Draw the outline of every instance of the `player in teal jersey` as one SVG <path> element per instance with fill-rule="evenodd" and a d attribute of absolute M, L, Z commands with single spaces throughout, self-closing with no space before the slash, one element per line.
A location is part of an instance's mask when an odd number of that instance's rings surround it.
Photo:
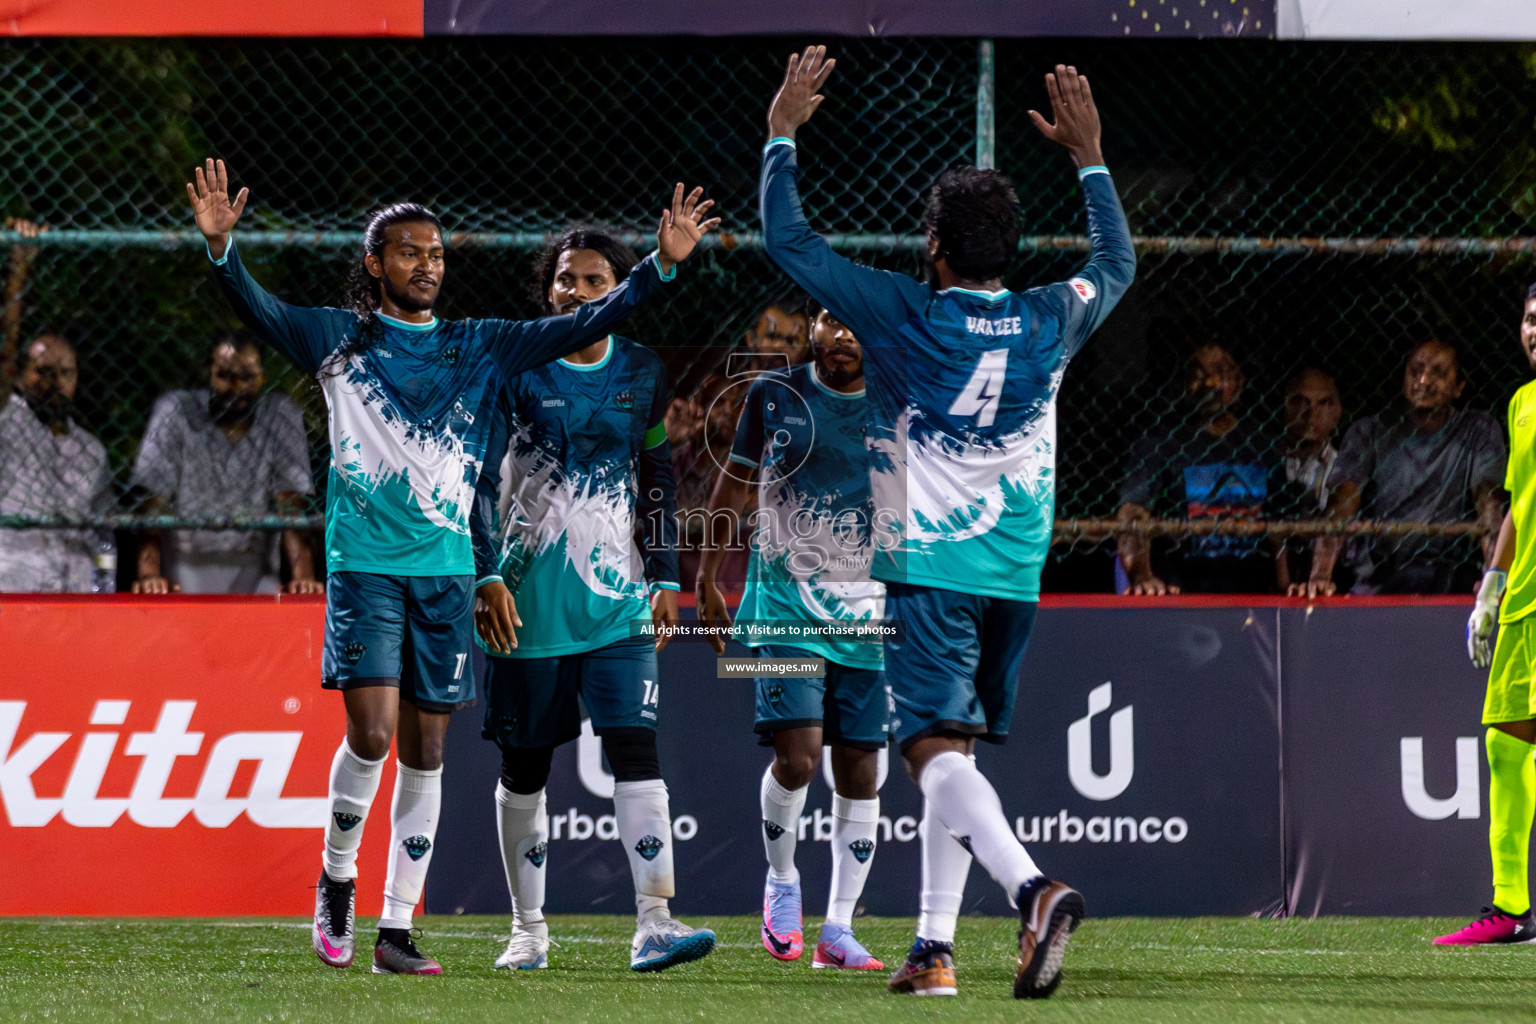
<path fill-rule="evenodd" d="M 323 869 L 318 886 L 312 944 L 322 962 L 344 968 L 354 959 L 355 858 L 392 739 L 398 746 L 398 776 L 391 811 L 391 858 L 372 970 L 381 973 L 439 974 L 441 966 L 415 949 L 409 930 L 430 860 L 441 798 L 442 749 L 450 710 L 474 699 L 474 675 L 465 669 L 471 652 L 474 562 L 468 521 L 495 405 L 509 378 L 601 339 L 689 256 L 702 234 L 718 222 L 703 219 L 709 205 L 678 186 L 657 230 L 658 247 L 623 289 L 572 314 L 529 321 L 488 320 L 440 321 L 432 312 L 446 270 L 443 230 L 435 215 L 415 204 L 396 204 L 371 216 L 353 275 L 352 309 L 292 307 L 268 294 L 246 272 L 231 234 L 249 198 L 246 188 L 231 198 L 224 162 L 208 160 L 186 189 L 220 288 L 236 313 L 255 333 L 320 381 L 329 409 L 332 454 L 326 508 L 327 605 L 322 685 L 343 691 L 348 732 L 333 761 Z"/>
<path fill-rule="evenodd" d="M 1005 741 L 1053 524 L 1056 396 L 1066 366 L 1133 280 L 1135 258 L 1125 218 L 1099 149 L 1099 119 L 1086 79 L 1064 65 L 1045 77 L 1055 122 L 1030 112 L 1037 129 L 1072 155 L 1087 208 L 1092 257 L 1071 280 L 1018 293 L 1004 288 L 1000 278 L 1018 251 L 1021 210 L 1010 181 L 994 169 L 956 168 L 944 173 L 931 191 L 924 220 L 930 282 L 856 265 L 835 253 L 808 225 L 799 200 L 795 133 L 815 112 L 832 65 L 821 46 L 790 59 L 784 81 L 770 108 L 760 193 L 765 249 L 786 273 L 854 331 L 864 348 L 870 392 L 876 539 L 871 575 L 887 584 L 886 616 L 905 630 L 885 645 L 885 667 L 898 708 L 898 743 L 925 799 L 922 835 L 924 885 L 917 941 L 889 985 L 892 992 L 950 996 L 957 990 L 952 957 L 955 917 L 973 854 L 1021 910 L 1019 965 L 1012 988 L 1017 998 L 1040 998 L 1055 990 L 1067 941 L 1083 913 L 1082 897 L 1064 884 L 1047 879 L 1014 836 L 997 794 L 970 757 L 976 740 Z"/>
<path fill-rule="evenodd" d="M 676 625 L 678 584 L 674 481 L 663 419 L 670 398 L 664 365 L 655 352 L 612 334 L 559 361 L 519 374 L 508 389 L 508 403 L 479 484 L 474 518 L 481 632 L 488 655 L 484 737 L 499 744 L 503 761 L 496 802 L 503 863 L 513 903 L 513 933 L 496 967 L 533 970 L 547 966 L 549 939 L 543 913 L 549 832 L 545 787 L 556 747 L 580 736 L 582 702 L 612 770 L 615 819 L 633 877 L 638 917 L 629 966 L 636 971 L 655 971 L 700 958 L 714 948 L 714 933 L 690 928 L 671 917 L 667 900 L 674 895 L 673 843 L 667 790 L 660 771 L 655 732 L 662 686 L 657 667 L 658 640 L 645 627 Z M 644 272 L 631 252 L 601 231 L 572 230 L 545 251 L 535 288 L 549 313 L 568 312 L 602 300 L 627 276 Z"/>
<path fill-rule="evenodd" d="M 733 523 L 746 504 L 753 471 L 758 474 L 758 499 L 746 590 L 738 612 L 738 625 L 767 631 L 737 630 L 743 643 L 770 659 L 824 658 L 824 678 L 760 677 L 756 682 L 756 730 L 776 753 L 760 784 L 760 805 L 769 870 L 765 888 L 761 937 L 764 947 L 778 960 L 796 960 L 803 952 L 801 885 L 795 859 L 799 822 L 825 740 L 830 749 L 833 778 L 832 882 L 827 913 L 813 957 L 813 967 L 878 971 L 884 967 L 852 935 L 852 917 L 875 852 L 879 817 L 877 753 L 888 744 L 891 696 L 882 671 L 881 634 L 856 630 L 881 624 L 885 587 L 869 578 L 871 523 L 864 378 L 861 349 L 852 332 L 812 299 L 807 307 L 813 362 L 758 375 L 748 391 L 727 467 L 718 475 L 709 508 L 711 526 L 720 514 Z M 696 586 L 701 623 L 728 628 L 731 620 L 716 577 L 732 536 L 708 537 Z M 717 633 L 711 638 L 717 653 L 724 653 L 724 639 Z"/>

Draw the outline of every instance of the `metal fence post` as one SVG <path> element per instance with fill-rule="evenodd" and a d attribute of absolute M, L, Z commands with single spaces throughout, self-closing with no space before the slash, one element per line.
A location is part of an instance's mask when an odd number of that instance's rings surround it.
<path fill-rule="evenodd" d="M 995 168 L 995 74 L 994 45 L 992 39 L 981 39 L 978 45 L 978 77 L 976 107 L 976 148 L 975 163 L 978 168 L 987 169 Z"/>

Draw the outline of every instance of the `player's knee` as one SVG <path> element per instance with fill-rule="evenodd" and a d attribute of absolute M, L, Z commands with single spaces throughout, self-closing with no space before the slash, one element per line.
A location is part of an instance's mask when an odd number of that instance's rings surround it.
<path fill-rule="evenodd" d="M 523 795 L 535 794 L 545 788 L 552 767 L 553 747 L 523 748 L 501 747 L 502 762 L 501 782 L 510 792 Z"/>
<path fill-rule="evenodd" d="M 655 730 L 639 727 L 613 730 L 605 733 L 601 736 L 603 750 L 616 782 L 637 782 L 661 779 Z"/>
<path fill-rule="evenodd" d="M 877 752 L 842 748 L 834 756 L 837 793 L 847 799 L 860 800 L 874 799 L 878 794 L 878 757 Z"/>
<path fill-rule="evenodd" d="M 808 752 L 800 750 L 792 750 L 776 753 L 774 774 L 780 785 L 789 790 L 797 790 L 808 785 L 815 775 L 818 760 Z"/>
<path fill-rule="evenodd" d="M 380 761 L 388 755 L 393 737 L 393 732 L 387 725 L 380 723 L 364 723 L 348 722 L 347 743 L 357 757 L 369 761 Z"/>
<path fill-rule="evenodd" d="M 422 771 L 434 771 L 443 767 L 445 743 L 441 737 L 428 737 L 424 736 L 419 738 L 414 751 L 401 751 L 401 761 L 408 766 Z"/>

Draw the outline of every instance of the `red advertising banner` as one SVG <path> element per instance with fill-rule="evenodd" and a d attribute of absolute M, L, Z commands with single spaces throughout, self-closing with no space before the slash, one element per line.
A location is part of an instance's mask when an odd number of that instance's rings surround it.
<path fill-rule="evenodd" d="M 0 915 L 50 914 L 159 916 L 308 915 L 319 870 L 329 766 L 344 729 L 340 695 L 319 689 L 324 602 L 317 598 L 6 597 L 0 599 L 0 803 L 4 809 L 5 878 L 0 887 Z M 359 914 L 379 913 L 389 837 L 388 808 L 394 773 L 391 757 L 380 790 L 379 813 L 367 826 L 360 862 Z"/>
<path fill-rule="evenodd" d="M 96 0 L 0 0 L 0 32 L 15 36 L 232 36 L 419 37 L 423 34 L 423 0 L 325 0 L 319 4 L 293 0 L 241 0 L 237 3 L 211 3 L 194 0 L 135 0 L 117 5 Z"/>

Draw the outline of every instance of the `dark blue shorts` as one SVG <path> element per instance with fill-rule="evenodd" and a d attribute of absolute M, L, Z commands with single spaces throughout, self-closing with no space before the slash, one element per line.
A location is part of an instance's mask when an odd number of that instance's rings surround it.
<path fill-rule="evenodd" d="M 904 640 L 884 645 L 885 669 L 897 708 L 897 739 L 903 750 L 924 736 L 946 733 L 965 735 L 996 743 L 1005 742 L 1014 706 L 1020 666 L 1033 625 L 1037 604 L 901 583 L 887 583 L 885 618 L 904 622 Z"/>
<path fill-rule="evenodd" d="M 581 707 L 584 703 L 595 733 L 638 727 L 655 729 L 659 697 L 659 680 L 654 640 L 633 637 L 590 651 L 545 658 L 486 657 L 487 706 L 482 735 L 502 747 L 518 749 L 556 746 L 577 738 L 581 732 Z"/>
<path fill-rule="evenodd" d="M 764 745 L 771 745 L 774 732 L 805 727 L 821 727 L 824 741 L 862 749 L 877 750 L 888 743 L 892 714 L 890 691 L 882 670 L 847 667 L 825 658 L 826 678 L 796 678 L 760 677 L 756 680 L 755 731 L 762 735 Z M 755 648 L 758 657 L 806 659 L 823 657 L 818 653 L 791 646 L 769 644 Z"/>
<path fill-rule="evenodd" d="M 474 576 L 413 577 L 342 571 L 330 573 L 326 581 L 327 607 L 322 666 L 324 687 L 343 690 L 382 685 L 398 686 L 403 699 L 424 710 L 447 712 L 475 701 L 473 600 Z"/>

